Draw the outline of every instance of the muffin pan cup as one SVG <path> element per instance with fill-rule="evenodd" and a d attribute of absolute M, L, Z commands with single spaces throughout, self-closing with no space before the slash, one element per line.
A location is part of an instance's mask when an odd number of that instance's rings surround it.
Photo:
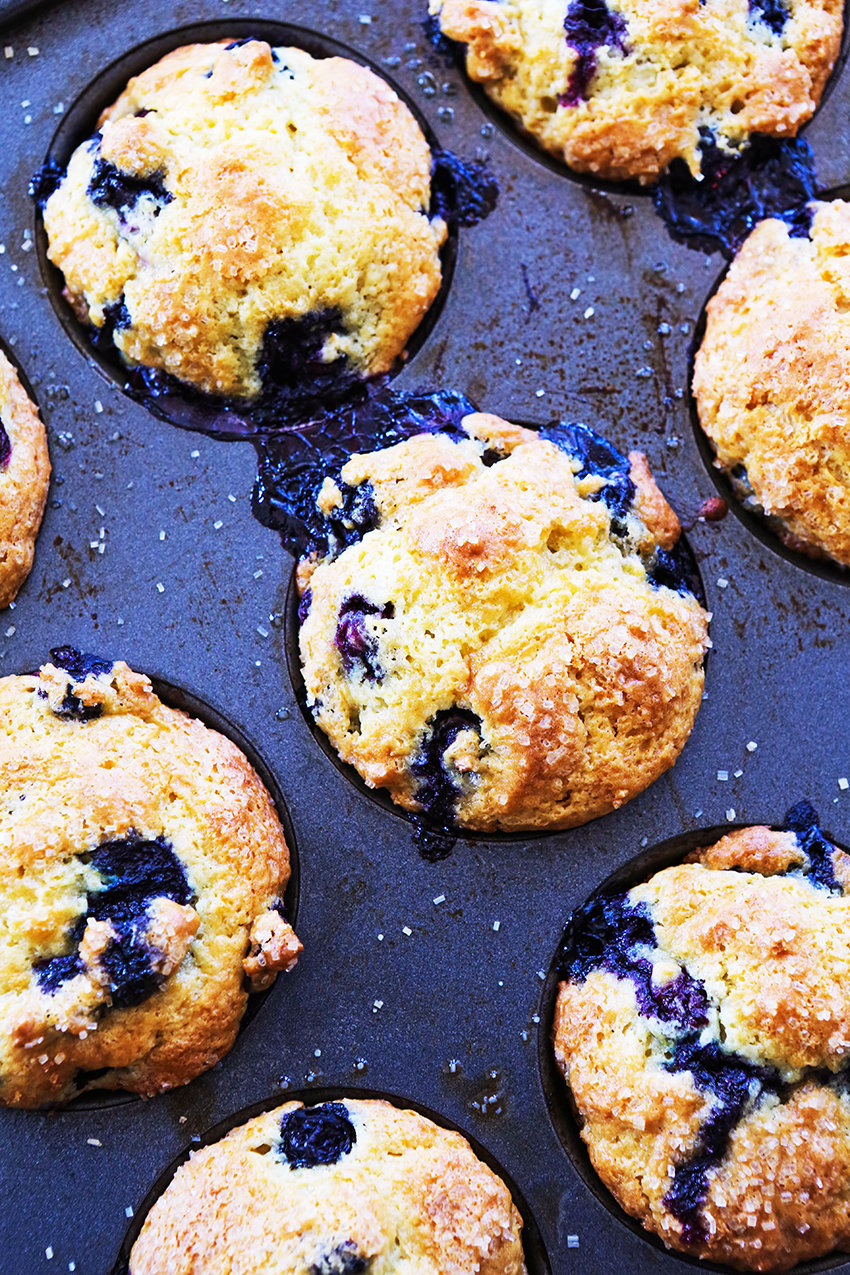
<path fill-rule="evenodd" d="M 297 931 L 306 948 L 295 971 L 279 979 L 227 1058 L 192 1084 L 152 1100 L 53 1112 L 1 1111 L 3 1208 L 0 1212 L 0 1268 L 11 1275 L 64 1271 L 108 1275 L 148 1194 L 168 1166 L 214 1127 L 254 1104 L 356 1089 L 405 1096 L 473 1137 L 516 1184 L 537 1226 L 553 1275 L 672 1275 L 696 1264 L 660 1250 L 609 1212 L 565 1151 L 547 1108 L 537 1055 L 544 979 L 570 910 L 643 848 L 717 823 L 777 822 L 792 803 L 807 795 L 838 840 L 850 843 L 850 760 L 846 744 L 850 695 L 846 673 L 849 590 L 773 552 L 734 517 L 702 524 L 697 511 L 716 490 L 690 429 L 688 350 L 704 301 L 724 262 L 671 241 L 645 194 L 574 181 L 514 142 L 481 108 L 454 64 L 435 54 L 423 29 L 424 5 L 386 0 L 270 6 L 254 0 L 139 1 L 131 10 L 99 0 L 67 0 L 5 27 L 0 42 L 4 120 L 4 197 L 0 208 L 0 335 L 25 371 L 48 425 L 54 477 L 32 574 L 0 625 L 0 674 L 32 668 L 60 643 L 120 658 L 216 707 L 265 759 L 289 809 L 300 861 Z M 286 600 L 293 563 L 249 507 L 257 455 L 249 441 L 224 442 L 165 423 L 123 393 L 59 322 L 38 259 L 36 214 L 25 190 L 69 108 L 111 64 L 145 42 L 191 24 L 211 22 L 210 37 L 250 33 L 261 19 L 318 32 L 372 62 L 416 104 L 441 145 L 468 159 L 487 157 L 502 189 L 496 209 L 483 224 L 459 231 L 453 282 L 437 320 L 393 383 L 395 389 L 456 387 L 485 409 L 518 421 L 583 420 L 624 451 L 640 447 L 686 527 L 714 617 L 706 693 L 693 733 L 674 769 L 622 809 L 576 830 L 544 836 L 459 838 L 450 856 L 432 864 L 421 857 L 408 822 L 360 791 L 320 748 L 299 708 L 286 657 Z M 850 81 L 844 72 L 807 130 L 824 191 L 850 183 Z M 850 1270 L 841 1256 L 813 1268 Z"/>

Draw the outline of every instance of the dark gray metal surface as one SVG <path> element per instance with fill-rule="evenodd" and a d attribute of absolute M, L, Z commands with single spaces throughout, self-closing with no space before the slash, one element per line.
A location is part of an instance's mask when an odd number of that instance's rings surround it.
<path fill-rule="evenodd" d="M 735 517 L 691 532 L 714 617 L 706 701 L 676 769 L 620 811 L 576 831 L 525 841 L 460 841 L 449 859 L 429 865 L 417 853 L 406 823 L 354 789 L 318 748 L 295 702 L 276 616 L 282 615 L 291 563 L 249 512 L 255 457 L 251 444 L 219 442 L 163 424 L 128 399 L 74 348 L 52 309 L 39 270 L 26 183 L 46 153 L 61 114 L 105 66 L 145 39 L 205 19 L 266 17 L 321 31 L 380 64 L 417 102 L 442 143 L 465 157 L 488 155 L 503 191 L 498 208 L 484 224 L 461 233 L 454 283 L 435 329 L 396 382 L 399 386 L 457 387 L 488 410 L 519 420 L 582 419 L 623 447 L 640 446 L 685 521 L 715 489 L 692 436 L 686 385 L 690 335 L 724 262 L 672 243 L 644 194 L 597 192 L 514 145 L 468 92 L 457 70 L 430 56 L 415 0 L 276 3 L 78 0 L 42 11 L 0 34 L 4 174 L 0 221 L 0 334 L 27 372 L 48 424 L 55 475 L 32 576 L 0 623 L 0 674 L 30 669 L 59 642 L 109 654 L 190 691 L 244 730 L 279 781 L 295 828 L 301 874 L 298 931 L 307 948 L 294 974 L 281 978 L 228 1057 L 208 1075 L 162 1098 L 50 1113 L 1 1112 L 0 1271 L 5 1275 L 75 1270 L 81 1275 L 108 1275 L 135 1210 L 165 1167 L 204 1131 L 250 1104 L 305 1088 L 357 1086 L 415 1100 L 454 1122 L 484 1145 L 518 1185 L 538 1222 L 554 1273 L 684 1272 L 691 1263 L 659 1251 L 612 1216 L 576 1170 L 550 1120 L 538 1068 L 538 1017 L 545 976 L 570 909 L 644 845 L 726 820 L 776 822 L 792 802 L 807 794 L 837 839 L 850 841 L 848 723 L 847 588 L 771 553 Z M 808 131 L 824 190 L 850 181 L 850 82 L 844 76 Z"/>

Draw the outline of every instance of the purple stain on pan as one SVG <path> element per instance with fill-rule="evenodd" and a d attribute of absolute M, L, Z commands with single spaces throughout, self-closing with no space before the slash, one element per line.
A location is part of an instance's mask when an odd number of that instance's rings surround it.
<path fill-rule="evenodd" d="M 450 391 L 401 393 L 385 390 L 370 395 L 357 407 L 350 405 L 325 415 L 302 431 L 278 434 L 258 444 L 259 456 L 258 474 L 253 493 L 253 512 L 262 524 L 279 532 L 284 548 L 295 556 L 334 556 L 379 525 L 379 514 L 369 482 L 351 486 L 341 480 L 341 470 L 353 454 L 394 446 L 419 433 L 439 433 L 459 441 L 468 438 L 460 425 L 463 417 L 478 410 L 464 395 Z M 326 478 L 334 480 L 342 494 L 342 503 L 322 515 L 316 502 Z"/>
<path fill-rule="evenodd" d="M 346 598 L 340 607 L 334 643 L 341 657 L 344 670 L 349 677 L 359 669 L 367 681 L 382 681 L 383 671 L 378 660 L 378 643 L 375 635 L 366 628 L 366 616 L 378 616 L 385 619 L 393 618 L 394 608 L 391 602 L 381 607 L 370 602 L 361 595 L 355 594 Z"/>
<path fill-rule="evenodd" d="M 758 221 L 772 217 L 785 221 L 793 237 L 807 237 L 811 223 L 809 203 L 817 196 L 813 152 L 801 138 L 780 140 L 755 133 L 741 152 L 729 153 L 721 150 L 710 130 L 702 129 L 700 144 L 702 180 L 696 180 L 683 160 L 675 159 L 654 190 L 654 205 L 674 239 L 700 250 L 719 250 L 730 260 Z"/>
<path fill-rule="evenodd" d="M 561 99 L 561 105 L 568 107 L 575 106 L 587 99 L 589 86 L 597 70 L 599 48 L 607 47 L 624 54 L 629 50 L 626 42 L 627 26 L 625 18 L 621 13 L 609 9 L 603 0 L 571 0 L 564 23 L 567 44 L 577 55 L 570 74 L 567 90 Z"/>

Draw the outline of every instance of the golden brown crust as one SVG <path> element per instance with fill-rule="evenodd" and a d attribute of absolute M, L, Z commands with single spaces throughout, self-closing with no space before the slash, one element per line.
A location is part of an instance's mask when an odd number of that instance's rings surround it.
<path fill-rule="evenodd" d="M 245 757 L 231 741 L 159 701 L 146 678 L 119 661 L 107 672 L 76 680 L 56 665 L 45 665 L 42 675 L 0 678 L 0 708 L 4 725 L 0 738 L 0 909 L 8 924 L 0 930 L 0 1101 L 7 1105 L 34 1106 L 75 1096 L 77 1072 L 107 1071 L 94 1084 L 151 1095 L 189 1080 L 218 1061 L 233 1043 L 247 1000 L 242 964 L 253 939 L 256 959 L 270 952 L 264 986 L 296 957 L 294 934 L 260 924 L 283 894 L 289 875 L 289 853 L 270 797 Z M 113 1006 L 109 968 L 103 965 L 116 924 L 88 917 L 79 951 L 80 971 L 50 991 L 41 986 L 32 966 L 68 952 L 72 929 L 87 910 L 87 894 L 104 886 L 88 861 L 88 851 L 136 833 L 148 840 L 164 838 L 181 866 L 193 897 L 185 904 L 154 894 L 137 927 L 159 988 L 136 1005 Z M 69 692 L 94 719 L 78 720 L 58 715 Z M 291 939 L 287 964 L 281 940 Z"/>
<path fill-rule="evenodd" d="M 372 72 L 343 58 L 315 59 L 299 48 L 273 50 L 262 40 L 230 48 L 227 41 L 179 48 L 130 82 L 121 97 L 101 116 L 101 155 L 122 172 L 152 179 L 169 198 L 141 195 L 130 209 L 95 205 L 87 192 L 100 155 L 85 142 L 72 156 L 66 177 L 44 208 L 50 258 L 64 273 L 70 303 L 98 329 L 105 323 L 109 308 L 124 305 L 126 320 L 114 331 L 113 342 L 128 363 L 161 369 L 208 393 L 256 398 L 261 391 L 258 361 L 268 324 L 313 315 L 330 324 L 316 357 L 365 377 L 388 371 L 403 353 L 408 339 L 441 287 L 439 251 L 448 230 L 441 218 L 428 219 L 431 152 L 412 114 L 389 86 Z"/>
<path fill-rule="evenodd" d="M 617 974 L 605 962 L 560 984 L 553 1031 L 556 1060 L 571 1087 L 594 1168 L 625 1209 L 675 1249 L 745 1270 L 780 1271 L 838 1249 L 850 1249 L 850 1095 L 845 1078 L 830 1080 L 831 1074 L 844 1072 L 850 1059 L 850 897 L 821 887 L 805 875 L 814 867 L 795 834 L 757 827 L 738 830 L 692 856 L 693 861 L 663 870 L 628 893 L 627 903 L 649 921 L 654 938 L 641 944 L 638 958 L 651 964 L 651 987 L 659 988 L 687 976 L 708 1007 L 700 1012 L 694 990 L 675 1001 L 649 1003 L 641 974 Z M 698 1216 L 688 1224 L 670 1195 L 679 1168 L 696 1161 L 707 1121 L 733 1099 L 735 1067 L 756 1066 L 749 1096 L 731 1116 L 729 1141 L 704 1172 L 701 1198 L 698 1177 L 688 1190 L 698 1202 Z M 713 1089 L 680 1052 L 683 1045 L 704 1055 L 717 1080 Z M 850 858 L 833 847 L 835 878 L 841 882 Z"/>
<path fill-rule="evenodd" d="M 698 173 L 700 129 L 708 116 L 720 144 L 740 145 L 753 132 L 792 137 L 815 109 L 839 53 L 843 9 L 838 0 L 788 0 L 789 17 L 779 36 L 750 11 L 746 0 L 617 0 L 606 7 L 624 21 L 620 49 L 606 44 L 596 50 L 596 65 L 585 94 L 570 102 L 571 76 L 577 67 L 577 54 L 565 39 L 564 22 L 569 5 L 534 0 L 430 0 L 445 35 L 467 45 L 466 72 L 544 148 L 574 168 L 613 180 L 653 181 L 678 156 Z"/>
<path fill-rule="evenodd" d="M 15 597 L 32 566 L 35 545 L 47 497 L 51 470 L 44 427 L 36 409 L 23 388 L 14 368 L 0 350 L 0 419 L 11 444 L 11 452 L 7 463 L 0 471 L 0 607 L 6 607 Z"/>
<path fill-rule="evenodd" d="M 744 243 L 717 292 L 708 304 L 706 332 L 695 361 L 693 388 L 702 425 L 726 470 L 744 468 L 757 505 L 778 522 L 779 535 L 794 548 L 850 566 L 850 440 L 846 426 L 850 407 L 850 322 L 846 313 L 850 294 L 850 205 L 839 201 L 813 204 L 814 216 L 809 238 L 790 237 L 786 224 L 774 219 L 761 222 Z"/>
<path fill-rule="evenodd" d="M 420 812 L 420 752 L 439 713 L 466 713 L 432 767 L 449 774 L 458 794 L 454 817 L 461 826 L 490 830 L 574 826 L 623 804 L 673 764 L 690 731 L 702 694 L 702 656 L 707 643 L 706 614 L 692 595 L 652 586 L 644 562 L 659 544 L 668 545 L 678 522 L 637 454 L 632 466 L 650 526 L 628 513 L 625 547 L 612 538 L 610 513 L 598 494 L 606 479 L 589 474 L 577 480 L 580 463 L 552 441 L 481 412 L 462 422 L 470 440 L 458 443 L 444 435 L 420 435 L 381 451 L 353 456 L 340 473 L 349 490 L 368 481 L 379 515 L 379 526 L 336 558 L 310 563 L 299 572 L 299 588 L 311 590 L 310 610 L 300 632 L 307 691 L 319 725 L 371 786 L 384 786 L 403 807 Z M 365 605 L 355 641 L 373 652 L 380 671 L 341 653 L 338 634 L 347 614 Z M 319 493 L 318 508 L 327 514 L 344 500 L 338 482 L 328 479 Z"/>
<path fill-rule="evenodd" d="M 465 1139 L 410 1111 L 400 1110 L 381 1100 L 341 1099 L 356 1135 L 352 1149 L 333 1165 L 290 1167 L 279 1148 L 281 1118 L 303 1105 L 291 1102 L 256 1118 L 190 1157 L 149 1213 L 130 1258 L 130 1275 L 187 1275 L 202 1270 L 207 1275 L 234 1275 L 237 1269 L 257 1275 L 281 1275 L 285 1272 L 329 1269 L 339 1250 L 383 1275 L 415 1269 L 418 1275 L 526 1275 L 521 1243 L 522 1222 L 504 1183 L 474 1155 Z"/>

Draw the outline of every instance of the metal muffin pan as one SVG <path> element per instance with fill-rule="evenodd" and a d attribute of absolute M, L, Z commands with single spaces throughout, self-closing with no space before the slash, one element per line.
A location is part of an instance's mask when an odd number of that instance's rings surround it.
<path fill-rule="evenodd" d="M 304 0 L 296 6 L 249 0 L 139 1 L 130 9 L 100 0 L 69 0 L 0 31 L 5 166 L 0 221 L 0 336 L 26 372 L 48 425 L 54 477 L 33 573 L 0 624 L 0 674 L 30 670 L 61 642 L 121 658 L 200 700 L 250 741 L 278 784 L 291 817 L 301 870 L 297 929 L 306 949 L 295 971 L 280 978 L 223 1062 L 195 1082 L 149 1102 L 75 1105 L 58 1112 L 0 1112 L 3 1140 L 0 1269 L 6 1275 L 65 1271 L 109 1275 L 146 1198 L 167 1168 L 215 1127 L 255 1104 L 364 1088 L 420 1104 L 479 1143 L 517 1186 L 541 1235 L 528 1249 L 531 1267 L 554 1275 L 685 1271 L 696 1263 L 667 1253 L 621 1220 L 563 1144 L 546 1102 L 539 1060 L 547 974 L 570 910 L 646 848 L 715 824 L 778 821 L 796 799 L 808 795 L 838 840 L 850 842 L 850 759 L 845 741 L 850 695 L 845 672 L 848 588 L 774 552 L 735 517 L 688 531 L 714 615 L 707 692 L 694 732 L 675 768 L 623 809 L 574 831 L 526 838 L 460 838 L 449 858 L 433 863 L 419 856 L 409 824 L 351 784 L 317 744 L 297 704 L 285 652 L 285 610 L 292 562 L 250 512 L 256 453 L 249 442 L 223 442 L 164 423 L 125 396 L 71 340 L 54 312 L 35 249 L 36 217 L 25 190 L 70 106 L 110 64 L 148 40 L 208 20 L 224 34 L 251 34 L 253 20 L 277 21 L 325 36 L 375 64 L 414 101 L 441 144 L 467 159 L 487 156 L 501 186 L 498 207 L 482 225 L 460 231 L 454 275 L 441 314 L 393 384 L 399 387 L 457 387 L 484 408 L 523 422 L 583 419 L 625 450 L 640 446 L 687 527 L 715 488 L 689 422 L 688 361 L 695 325 L 725 263 L 672 242 L 645 192 L 578 181 L 515 141 L 470 90 L 458 68 L 432 52 L 415 0 Z M 844 73 L 807 130 L 824 191 L 850 182 L 850 80 Z M 812 1268 L 850 1270 L 840 1257 Z"/>

